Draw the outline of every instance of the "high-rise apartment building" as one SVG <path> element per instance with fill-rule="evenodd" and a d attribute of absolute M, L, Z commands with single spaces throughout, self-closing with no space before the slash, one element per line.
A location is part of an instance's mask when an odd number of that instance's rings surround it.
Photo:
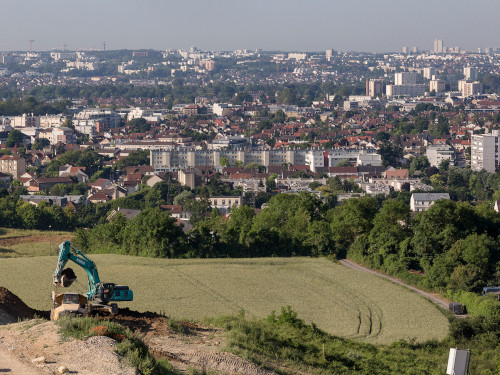
<path fill-rule="evenodd" d="M 402 72 L 398 73 L 395 73 L 395 85 L 412 85 L 416 84 L 417 77 L 417 73 L 415 72 Z"/>
<path fill-rule="evenodd" d="M 325 52 L 326 59 L 327 61 L 331 61 L 333 54 L 333 49 L 327 49 Z"/>
<path fill-rule="evenodd" d="M 436 75 L 436 69 L 432 67 L 425 67 L 423 70 L 423 77 L 430 80 L 433 79 L 433 76 Z"/>
<path fill-rule="evenodd" d="M 434 48 L 433 52 L 436 53 L 443 53 L 444 51 L 444 45 L 443 40 L 439 39 L 435 39 L 437 40 L 434 40 Z"/>
<path fill-rule="evenodd" d="M 430 81 L 430 86 L 429 90 L 430 92 L 434 91 L 436 93 L 440 93 L 444 91 L 445 91 L 446 85 L 445 81 L 437 79 Z"/>
<path fill-rule="evenodd" d="M 472 135 L 471 144 L 471 169 L 475 171 L 479 171 L 483 169 L 491 173 L 499 171 L 499 154 L 500 132 L 499 130 L 492 130 L 492 134 Z"/>
<path fill-rule="evenodd" d="M 475 81 L 462 80 L 458 81 L 458 89 L 462 94 L 464 97 L 483 94 L 482 93 L 483 89 L 482 83 L 478 81 Z"/>
<path fill-rule="evenodd" d="M 465 80 L 469 80 L 473 81 L 477 80 L 477 72 L 478 74 L 477 68 L 473 67 L 466 67 L 463 69 L 463 73 L 465 77 Z"/>
<path fill-rule="evenodd" d="M 395 73 L 395 85 L 386 85 L 386 93 L 387 97 L 406 96 L 412 97 L 421 96 L 425 94 L 425 85 L 421 84 L 416 84 L 417 74 L 416 72 L 401 72 L 399 73 Z"/>
<path fill-rule="evenodd" d="M 366 82 L 366 95 L 372 97 L 376 96 L 383 93 L 384 81 L 383 79 L 368 79 Z"/>

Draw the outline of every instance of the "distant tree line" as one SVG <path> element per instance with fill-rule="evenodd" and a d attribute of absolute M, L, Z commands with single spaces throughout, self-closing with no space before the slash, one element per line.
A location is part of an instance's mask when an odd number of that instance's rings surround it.
<path fill-rule="evenodd" d="M 468 203 L 445 200 L 436 202 L 428 211 L 411 216 L 408 204 L 399 199 L 381 199 L 370 197 L 351 199 L 339 206 L 329 208 L 313 195 L 305 193 L 295 194 L 279 194 L 271 198 L 260 214 L 256 215 L 253 209 L 247 206 L 233 208 L 228 219 L 222 216 L 214 209 L 210 217 L 198 221 L 192 231 L 185 233 L 178 227 L 168 213 L 152 208 L 142 211 L 140 215 L 128 221 L 119 216 L 110 223 L 102 223 L 89 230 L 78 231 L 77 240 L 84 250 L 92 252 L 114 252 L 125 254 L 160 257 L 187 258 L 291 256 L 318 256 L 349 257 L 368 265 L 402 277 L 424 288 L 442 290 L 479 291 L 485 284 L 500 284 L 500 216 L 485 205 L 475 207 Z"/>

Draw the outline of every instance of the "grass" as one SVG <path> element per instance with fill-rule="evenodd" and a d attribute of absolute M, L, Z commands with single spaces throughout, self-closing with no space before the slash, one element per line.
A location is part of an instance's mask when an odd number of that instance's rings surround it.
<path fill-rule="evenodd" d="M 327 333 L 317 328 L 314 324 L 308 325 L 292 310 L 287 307 L 282 309 L 279 315 L 273 314 L 264 319 L 249 319 L 242 314 L 217 318 L 212 320 L 213 324 L 223 327 L 227 333 L 227 350 L 280 374 L 397 374 L 420 375 L 445 374 L 449 347 L 456 347 L 456 343 L 449 339 L 439 342 L 435 340 L 419 343 L 400 341 L 387 345 L 373 345 L 345 339 Z M 472 349 L 471 373 L 475 374 L 494 375 L 496 367 L 496 361 L 500 361 L 500 356 L 495 348 L 497 344 L 493 344 L 481 353 L 477 349 Z"/>
<path fill-rule="evenodd" d="M 119 305 L 140 311 L 161 311 L 173 319 L 202 320 L 206 317 L 235 314 L 244 309 L 249 318 L 262 318 L 284 306 L 290 305 L 308 323 L 314 322 L 321 329 L 331 334 L 364 342 L 388 344 L 401 339 L 419 342 L 432 339 L 442 339 L 448 334 L 448 322 L 444 315 L 430 302 L 410 291 L 372 275 L 348 269 L 324 259 L 306 258 L 218 259 L 171 260 L 100 254 L 90 256 L 99 267 L 101 280 L 130 286 L 134 293 L 134 301 Z M 0 285 L 5 286 L 25 301 L 31 307 L 42 310 L 50 309 L 51 279 L 57 260 L 55 256 L 4 259 L 0 260 Z M 78 279 L 68 291 L 87 292 L 87 277 L 82 269 L 74 264 L 68 264 L 77 272 Z"/>
<path fill-rule="evenodd" d="M 75 236 L 73 232 L 55 231 L 48 231 L 32 230 L 5 228 L 0 228 L 0 258 L 10 258 L 55 255 L 58 255 L 58 245 L 65 240 L 71 240 Z"/>

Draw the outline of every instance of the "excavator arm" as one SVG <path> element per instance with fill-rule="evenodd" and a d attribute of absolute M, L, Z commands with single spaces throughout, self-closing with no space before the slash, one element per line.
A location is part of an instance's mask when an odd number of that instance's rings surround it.
<path fill-rule="evenodd" d="M 84 269 L 88 277 L 89 292 L 85 294 L 89 300 L 95 301 L 106 304 L 109 301 L 133 301 L 133 292 L 126 286 L 118 286 L 112 283 L 101 283 L 97 268 L 94 262 L 81 251 L 73 247 L 69 241 L 63 241 L 59 247 L 60 251 L 57 265 L 53 275 L 53 282 L 54 286 L 59 286 L 68 287 L 76 280 L 76 276 L 71 268 L 64 269 L 69 259 Z"/>
<path fill-rule="evenodd" d="M 88 276 L 89 282 L 89 291 L 92 292 L 96 287 L 100 280 L 96 266 L 94 262 L 83 254 L 80 250 L 74 248 L 69 241 L 65 241 L 60 244 L 59 248 L 60 250 L 58 262 L 53 277 L 54 286 L 62 286 L 67 287 L 73 283 L 76 277 L 71 271 L 69 274 L 64 272 L 64 268 L 69 260 L 73 261 L 84 269 Z"/>

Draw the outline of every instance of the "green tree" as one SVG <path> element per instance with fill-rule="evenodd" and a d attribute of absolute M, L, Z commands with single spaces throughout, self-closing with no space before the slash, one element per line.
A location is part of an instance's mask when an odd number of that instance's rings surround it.
<path fill-rule="evenodd" d="M 370 251 L 382 257 L 384 262 L 392 261 L 389 255 L 394 255 L 398 253 L 400 243 L 411 235 L 409 228 L 410 220 L 410 210 L 408 205 L 396 200 L 388 200 L 383 203 L 381 210 L 375 216 L 373 220 L 373 227 L 369 234 L 370 247 Z"/>
<path fill-rule="evenodd" d="M 357 237 L 363 234 L 369 233 L 373 226 L 372 222 L 377 210 L 377 204 L 375 199 L 371 197 L 363 197 L 350 199 L 340 206 L 330 210 L 328 215 L 330 222 L 333 239 L 337 252 L 345 253 L 350 245 L 354 242 Z"/>
<path fill-rule="evenodd" d="M 21 146 L 23 145 L 23 140 L 25 136 L 24 136 L 22 132 L 16 129 L 12 129 L 8 134 L 6 142 L 6 146 L 10 148 L 10 147 Z"/>
<path fill-rule="evenodd" d="M 143 118 L 135 118 L 133 119 L 126 124 L 131 127 L 131 132 L 136 133 L 143 133 L 148 131 L 151 129 L 151 125 Z"/>
<path fill-rule="evenodd" d="M 46 147 L 50 145 L 50 141 L 48 139 L 44 138 L 37 138 L 34 143 L 33 142 L 32 148 L 36 150 L 41 150 Z"/>
<path fill-rule="evenodd" d="M 419 155 L 419 156 L 411 158 L 409 162 L 409 175 L 412 177 L 417 177 L 424 176 L 430 166 L 430 164 L 426 156 L 424 155 Z"/>
<path fill-rule="evenodd" d="M 385 167 L 390 166 L 396 167 L 400 164 L 400 160 L 403 156 L 403 148 L 398 144 L 386 141 L 380 145 L 379 152 L 382 158 L 382 162 Z"/>
<path fill-rule="evenodd" d="M 225 157 L 221 157 L 223 158 L 220 158 L 220 165 L 223 167 L 230 167 L 229 158 Z"/>

